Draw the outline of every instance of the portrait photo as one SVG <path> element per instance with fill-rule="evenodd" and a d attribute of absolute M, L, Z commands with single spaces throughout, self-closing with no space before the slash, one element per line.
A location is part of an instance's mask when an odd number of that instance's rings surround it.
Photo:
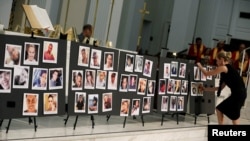
<path fill-rule="evenodd" d="M 44 114 L 57 114 L 58 112 L 58 93 L 44 93 Z"/>
<path fill-rule="evenodd" d="M 191 82 L 191 96 L 197 96 L 197 90 L 198 92 L 197 88 L 198 90 L 197 83 L 196 82 Z"/>
<path fill-rule="evenodd" d="M 177 111 L 184 111 L 184 96 L 178 96 L 177 101 Z"/>
<path fill-rule="evenodd" d="M 147 96 L 154 96 L 155 92 L 156 81 L 154 80 L 148 80 L 147 89 Z"/>
<path fill-rule="evenodd" d="M 24 62 L 22 62 L 26 65 L 38 65 L 39 63 L 39 56 L 40 44 L 38 43 L 25 42 L 24 47 Z"/>
<path fill-rule="evenodd" d="M 172 61 L 171 64 L 171 77 L 177 77 L 178 67 L 178 62 Z"/>
<path fill-rule="evenodd" d="M 96 71 L 94 70 L 86 69 L 85 72 L 84 88 L 87 89 L 94 89 L 95 87 L 95 79 Z"/>
<path fill-rule="evenodd" d="M 63 68 L 50 68 L 49 71 L 49 78 L 50 76 L 49 80 L 50 78 L 49 83 L 49 88 L 50 90 L 55 89 L 62 89 L 63 87 Z"/>
<path fill-rule="evenodd" d="M 136 55 L 135 58 L 134 72 L 142 72 L 143 68 L 143 67 L 144 63 L 143 65 L 144 57 L 145 56 L 140 55 Z"/>
<path fill-rule="evenodd" d="M 58 43 L 56 42 L 44 41 L 43 48 L 43 62 L 46 63 L 57 63 L 58 47 Z"/>
<path fill-rule="evenodd" d="M 102 98 L 102 112 L 112 111 L 112 93 L 103 93 Z"/>
<path fill-rule="evenodd" d="M 138 83 L 138 87 L 137 94 L 140 95 L 145 95 L 146 94 L 147 86 L 147 79 L 143 78 L 139 78 Z"/>
<path fill-rule="evenodd" d="M 104 52 L 104 68 L 103 66 L 104 70 L 113 70 L 114 68 L 113 64 L 114 66 L 114 52 Z"/>
<path fill-rule="evenodd" d="M 143 102 L 142 113 L 150 113 L 151 101 L 151 97 L 143 97 Z"/>
<path fill-rule="evenodd" d="M 166 79 L 159 79 L 159 83 L 158 92 L 159 95 L 162 95 L 166 93 L 166 88 L 167 82 L 166 84 Z"/>
<path fill-rule="evenodd" d="M 170 78 L 170 63 L 164 63 L 164 69 L 163 67 L 164 73 L 163 74 L 163 78 L 168 79 L 166 78 Z"/>
<path fill-rule="evenodd" d="M 207 69 L 205 70 L 210 71 L 212 70 L 212 66 L 207 66 Z M 205 78 L 208 80 L 212 80 L 212 75 L 210 75 Z"/>
<path fill-rule="evenodd" d="M 137 81 L 138 75 L 132 74 L 130 74 L 129 77 L 129 84 L 128 91 L 136 91 L 137 87 Z"/>
<path fill-rule="evenodd" d="M 200 71 L 198 67 L 196 66 L 194 66 L 194 80 L 195 80 L 199 81 L 200 79 Z"/>
<path fill-rule="evenodd" d="M 129 75 L 123 74 L 121 74 L 120 82 L 119 91 L 122 92 L 127 92 L 128 90 L 128 89 Z"/>
<path fill-rule="evenodd" d="M 18 45 L 10 44 L 6 44 L 5 49 L 4 67 L 14 67 L 14 65 L 20 65 L 21 63 L 22 46 Z"/>
<path fill-rule="evenodd" d="M 79 46 L 78 59 L 78 66 L 83 66 L 88 67 L 89 65 L 89 60 L 90 52 L 90 48 L 85 46 Z"/>
<path fill-rule="evenodd" d="M 200 70 L 201 76 L 201 81 L 206 81 L 206 75 L 201 71 Z M 205 70 L 208 68 L 204 67 L 202 68 Z"/>
<path fill-rule="evenodd" d="M 38 114 L 38 110 L 39 94 L 33 93 L 24 93 L 23 98 L 23 111 L 22 115 L 25 116 L 37 116 Z"/>
<path fill-rule="evenodd" d="M 134 55 L 130 54 L 126 54 L 126 58 L 124 59 L 126 59 L 125 64 L 125 71 L 128 72 L 133 72 L 134 66 Z"/>
<path fill-rule="evenodd" d="M 175 79 L 168 79 L 167 92 L 167 94 L 173 94 L 175 90 Z"/>
<path fill-rule="evenodd" d="M 89 94 L 88 97 L 88 113 L 90 114 L 94 113 L 98 113 L 98 98 L 99 100 L 98 94 Z"/>
<path fill-rule="evenodd" d="M 14 66 L 13 82 L 13 88 L 22 88 L 27 89 L 29 85 L 29 74 L 30 70 L 29 66 Z"/>
<path fill-rule="evenodd" d="M 33 68 L 33 72 L 32 85 L 32 89 L 35 90 L 46 90 L 47 88 L 47 81 L 48 73 L 48 69 L 42 68 Z"/>
<path fill-rule="evenodd" d="M 168 104 L 169 102 L 168 101 L 169 97 L 167 96 L 162 96 L 161 105 L 161 111 L 166 112 L 168 111 Z"/>
<path fill-rule="evenodd" d="M 107 72 L 102 70 L 97 70 L 96 83 L 96 89 L 106 89 L 106 84 Z"/>
<path fill-rule="evenodd" d="M 144 68 L 143 75 L 149 77 L 151 77 L 153 62 L 153 61 L 146 59 L 145 58 Z"/>
<path fill-rule="evenodd" d="M 75 92 L 75 103 L 74 112 L 77 113 L 85 113 L 86 112 L 85 108 L 86 102 L 86 93 L 84 92 Z"/>
<path fill-rule="evenodd" d="M 10 93 L 11 91 L 11 81 L 12 71 L 8 69 L 0 69 L 0 93 Z"/>
<path fill-rule="evenodd" d="M 185 78 L 186 74 L 186 63 L 180 63 L 179 72 L 179 77 L 181 78 Z"/>
<path fill-rule="evenodd" d="M 198 82 L 196 83 L 197 87 L 197 96 L 203 96 L 203 90 L 204 92 L 203 88 L 204 88 L 203 82 Z"/>
<path fill-rule="evenodd" d="M 81 70 L 72 70 L 72 88 L 71 86 L 72 90 L 82 90 L 83 88 L 83 71 Z"/>
<path fill-rule="evenodd" d="M 130 105 L 130 99 L 122 99 L 121 102 L 120 112 L 120 116 L 128 116 L 129 115 Z"/>
<path fill-rule="evenodd" d="M 101 50 L 93 49 L 91 51 L 91 55 L 90 68 L 99 69 L 100 69 L 100 65 L 101 61 L 102 57 L 101 59 L 102 55 L 101 57 L 102 53 L 102 51 Z"/>
<path fill-rule="evenodd" d="M 140 99 L 132 99 L 131 113 L 131 115 L 136 116 L 138 116 L 140 111 Z"/>
<path fill-rule="evenodd" d="M 110 71 L 108 73 L 108 88 L 106 89 L 113 90 L 117 90 L 117 82 L 118 72 Z"/>
<path fill-rule="evenodd" d="M 175 94 L 179 95 L 181 90 L 181 80 L 177 80 L 177 78 L 174 82 L 174 94 Z"/>
<path fill-rule="evenodd" d="M 172 111 L 176 111 L 177 105 L 177 96 L 171 96 L 170 99 L 170 109 L 168 110 Z"/>
<path fill-rule="evenodd" d="M 181 95 L 187 95 L 188 91 L 188 80 L 182 80 L 181 83 Z"/>

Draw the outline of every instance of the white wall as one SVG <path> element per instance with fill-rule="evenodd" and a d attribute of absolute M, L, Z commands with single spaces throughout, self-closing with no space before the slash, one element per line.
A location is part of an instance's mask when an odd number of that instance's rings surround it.
<path fill-rule="evenodd" d="M 0 24 L 3 24 L 5 29 L 8 29 L 10 16 L 12 4 L 12 0 L 0 0 L 0 4 L 1 2 L 0 7 Z"/>

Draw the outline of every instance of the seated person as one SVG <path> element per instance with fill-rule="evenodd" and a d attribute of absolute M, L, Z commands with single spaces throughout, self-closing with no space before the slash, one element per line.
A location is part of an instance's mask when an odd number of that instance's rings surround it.
<path fill-rule="evenodd" d="M 201 56 L 204 54 L 206 47 L 202 42 L 202 40 L 199 36 L 198 38 L 197 36 L 195 44 L 191 44 L 190 48 L 189 46 L 188 54 L 188 58 L 190 59 L 194 59 L 196 63 L 197 62 L 200 62 Z"/>

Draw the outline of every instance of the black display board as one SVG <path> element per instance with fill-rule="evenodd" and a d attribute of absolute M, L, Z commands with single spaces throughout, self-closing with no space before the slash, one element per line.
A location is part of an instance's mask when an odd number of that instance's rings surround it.
<path fill-rule="evenodd" d="M 165 58 L 160 58 L 160 66 L 158 79 L 157 96 L 157 111 L 160 113 L 184 113 L 187 111 L 187 107 L 189 91 L 189 81 L 190 63 L 187 61 L 189 60 L 171 58 L 167 58 L 163 57 Z"/>
<path fill-rule="evenodd" d="M 1 79 L 1 85 L 3 81 L 7 82 L 11 86 L 5 90 L 1 86 L 0 90 L 0 119 L 20 118 L 27 116 L 38 116 L 61 115 L 65 114 L 65 92 L 66 60 L 67 42 L 63 40 L 50 39 L 44 38 L 33 38 L 20 36 L 8 35 L 0 35 L 0 50 L 1 56 L 0 63 Z M 34 50 L 29 52 L 29 53 L 34 55 L 34 56 L 37 61 L 28 61 L 28 48 L 34 44 Z M 52 73 L 59 69 L 57 83 L 51 83 L 50 80 L 53 76 Z M 27 111 L 29 102 L 31 104 L 38 103 L 32 111 Z M 23 79 L 20 79 L 20 76 L 25 76 L 24 79 L 29 83 L 17 83 L 19 82 L 23 82 Z M 50 53 L 45 53 L 50 47 L 48 46 L 52 46 L 52 50 Z M 26 96 L 36 96 L 33 100 L 26 98 Z M 49 100 L 49 95 L 54 96 L 53 101 Z M 28 74 L 23 74 L 23 70 L 28 70 Z M 53 102 L 54 103 L 51 109 L 49 102 Z M 6 73 L 9 76 L 7 81 Z M 6 75 L 4 77 L 3 71 Z M 44 75 L 39 76 L 45 72 Z M 56 84 L 53 86 L 49 84 Z M 18 65 L 12 65 L 16 63 Z M 54 57 L 51 56 L 53 53 Z"/>

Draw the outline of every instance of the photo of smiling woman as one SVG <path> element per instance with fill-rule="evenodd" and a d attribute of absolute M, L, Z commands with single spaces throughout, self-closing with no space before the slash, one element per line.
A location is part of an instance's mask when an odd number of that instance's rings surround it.
<path fill-rule="evenodd" d="M 11 70 L 4 69 L 0 69 L 0 93 L 10 93 L 11 91 Z"/>

